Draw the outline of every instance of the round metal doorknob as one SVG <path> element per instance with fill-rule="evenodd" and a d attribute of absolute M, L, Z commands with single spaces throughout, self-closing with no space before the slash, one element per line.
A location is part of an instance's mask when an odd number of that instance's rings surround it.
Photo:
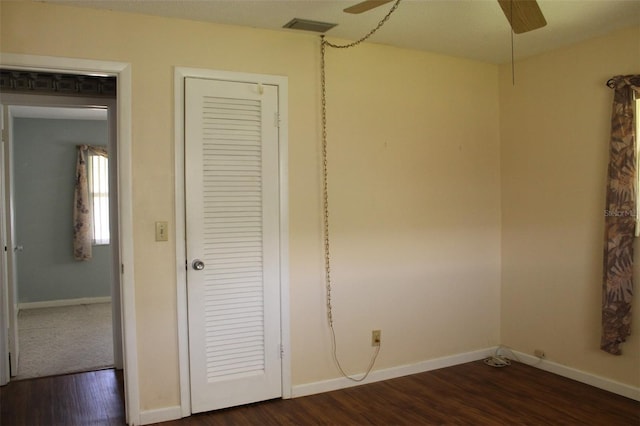
<path fill-rule="evenodd" d="M 198 259 L 195 259 L 192 263 L 192 268 L 195 270 L 203 270 L 205 266 L 204 262 Z"/>

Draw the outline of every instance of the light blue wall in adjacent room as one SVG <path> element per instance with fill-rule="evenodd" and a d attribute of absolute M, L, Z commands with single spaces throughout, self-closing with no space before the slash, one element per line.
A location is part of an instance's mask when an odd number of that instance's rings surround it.
<path fill-rule="evenodd" d="M 22 246 L 24 250 L 17 255 L 18 303 L 37 302 L 81 298 L 111 296 L 111 246 L 93 246 L 93 259 L 81 262 L 74 260 L 72 244 L 73 226 L 72 219 L 76 155 L 77 144 L 107 145 L 108 139 L 107 120 L 74 120 L 23 118 L 15 118 L 13 122 L 13 147 L 15 228 L 17 245 Z"/>

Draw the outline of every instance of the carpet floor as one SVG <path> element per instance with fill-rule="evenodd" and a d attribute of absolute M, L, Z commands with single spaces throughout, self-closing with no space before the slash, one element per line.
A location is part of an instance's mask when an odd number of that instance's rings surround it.
<path fill-rule="evenodd" d="M 113 366 L 113 347 L 111 303 L 92 304 L 21 310 L 18 316 L 18 329 L 20 354 L 16 379 L 22 379 L 95 370 Z"/>

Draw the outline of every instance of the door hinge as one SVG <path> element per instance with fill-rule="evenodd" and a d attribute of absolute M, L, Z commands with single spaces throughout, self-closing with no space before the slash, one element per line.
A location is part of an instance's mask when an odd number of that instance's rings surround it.
<path fill-rule="evenodd" d="M 274 127 L 279 128 L 280 126 L 280 117 L 279 112 L 275 112 L 274 115 Z"/>
<path fill-rule="evenodd" d="M 121 264 L 121 274 L 124 274 L 124 264 Z"/>
<path fill-rule="evenodd" d="M 281 343 L 280 345 L 280 358 L 283 359 L 284 357 L 284 347 Z"/>

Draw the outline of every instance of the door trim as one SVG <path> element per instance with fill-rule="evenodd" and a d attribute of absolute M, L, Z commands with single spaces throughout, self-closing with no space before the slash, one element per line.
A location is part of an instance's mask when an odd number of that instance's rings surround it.
<path fill-rule="evenodd" d="M 8 315 L 8 280 L 7 270 L 8 264 L 6 230 L 6 223 L 5 214 L 6 210 L 5 187 L 5 159 L 4 155 L 5 151 L 5 124 L 4 106 L 0 103 L 0 132 L 3 132 L 0 136 L 0 163 L 3 169 L 0 173 L 0 307 L 2 310 L 0 321 L 0 386 L 6 385 L 10 379 L 10 371 L 8 329 L 9 316 Z"/>
<path fill-rule="evenodd" d="M 282 366 L 282 398 L 292 398 L 291 382 L 290 331 L 289 300 L 288 205 L 288 78 L 284 76 L 231 72 L 194 68 L 176 67 L 174 73 L 175 125 L 175 197 L 176 248 L 177 318 L 179 352 L 179 367 L 181 410 L 183 418 L 191 415 L 191 401 L 189 375 L 188 321 L 187 308 L 186 251 L 185 182 L 184 100 L 184 82 L 187 77 L 212 79 L 248 83 L 278 85 L 278 104 L 280 120 L 279 135 L 279 146 L 280 238 L 280 283 Z"/>
<path fill-rule="evenodd" d="M 0 66 L 9 69 L 17 69 L 39 71 L 81 73 L 98 73 L 116 76 L 117 80 L 118 171 L 119 241 L 120 261 L 122 265 L 120 280 L 122 303 L 125 399 L 125 405 L 127 424 L 138 425 L 140 416 L 135 304 L 132 193 L 131 114 L 132 89 L 131 84 L 131 65 L 127 63 L 58 57 L 1 53 L 0 58 Z"/>

